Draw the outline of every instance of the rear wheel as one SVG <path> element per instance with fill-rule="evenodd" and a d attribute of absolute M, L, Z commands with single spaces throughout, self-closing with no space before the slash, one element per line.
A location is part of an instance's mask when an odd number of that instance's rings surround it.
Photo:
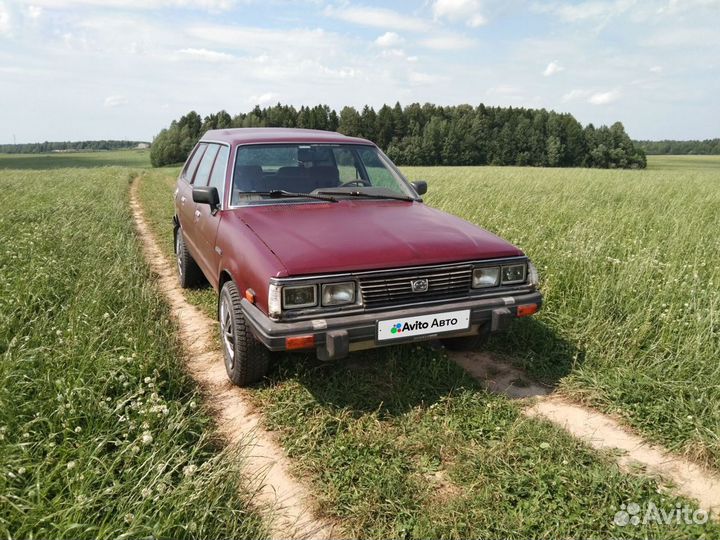
<path fill-rule="evenodd" d="M 182 288 L 189 288 L 200 283 L 202 279 L 201 271 L 186 246 L 183 238 L 182 229 L 178 228 L 176 232 L 175 245 L 176 261 L 179 283 Z"/>
<path fill-rule="evenodd" d="M 261 343 L 255 339 L 247 324 L 241 308 L 241 298 L 238 290 L 234 282 L 228 281 L 223 286 L 220 294 L 219 305 L 220 330 L 226 370 L 229 378 L 235 385 L 244 386 L 261 380 L 267 373 L 270 357 L 270 351 Z"/>

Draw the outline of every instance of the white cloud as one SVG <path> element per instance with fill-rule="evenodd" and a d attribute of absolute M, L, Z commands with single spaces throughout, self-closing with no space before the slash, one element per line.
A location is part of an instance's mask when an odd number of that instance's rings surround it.
<path fill-rule="evenodd" d="M 432 8 L 435 19 L 444 18 L 453 21 L 465 21 L 468 26 L 473 27 L 478 27 L 487 24 L 487 20 L 481 12 L 481 6 L 479 0 L 435 0 Z"/>
<path fill-rule="evenodd" d="M 469 48 L 476 44 L 475 40 L 461 35 L 442 35 L 427 38 L 420 41 L 420 44 L 427 48 L 444 51 L 451 50 L 457 50 Z"/>
<path fill-rule="evenodd" d="M 543 73 L 543 76 L 548 77 L 557 74 L 565 69 L 556 61 L 551 61 L 547 66 Z"/>
<path fill-rule="evenodd" d="M 616 90 L 610 90 L 612 91 L 593 93 L 588 99 L 588 103 L 595 105 L 604 105 L 612 103 L 618 100 L 620 96 L 620 92 Z"/>
<path fill-rule="evenodd" d="M 422 72 L 412 71 L 408 74 L 408 79 L 410 83 L 417 85 L 422 85 L 431 84 L 439 81 L 441 78 L 435 75 Z"/>
<path fill-rule="evenodd" d="M 642 40 L 641 44 L 647 46 L 654 47 L 677 48 L 693 48 L 701 46 L 707 49 L 709 47 L 720 47 L 720 33 L 714 28 L 703 27 L 697 25 L 690 27 L 676 27 L 659 31 Z"/>
<path fill-rule="evenodd" d="M 584 99 L 591 95 L 591 91 L 579 89 L 573 89 L 567 93 L 562 96 L 562 100 L 567 102 L 568 101 L 572 101 L 580 99 Z"/>
<path fill-rule="evenodd" d="M 336 36 L 321 29 L 309 30 L 304 29 L 276 30 L 261 28 L 233 26 L 227 25 L 199 25 L 188 28 L 188 33 L 193 37 L 208 41 L 243 50 L 277 51 L 281 53 L 293 53 L 301 49 L 305 50 L 314 51 L 339 47 L 340 43 Z"/>
<path fill-rule="evenodd" d="M 521 90 L 517 87 L 513 85 L 505 84 L 501 84 L 494 87 L 488 89 L 487 92 L 490 95 L 516 95 L 521 93 Z"/>
<path fill-rule="evenodd" d="M 403 49 L 385 49 L 380 52 L 380 57 L 387 59 L 396 59 L 405 61 L 410 62 L 417 62 L 418 58 L 417 56 L 413 56 L 407 55 Z"/>
<path fill-rule="evenodd" d="M 252 105 L 258 105 L 262 106 L 267 105 L 271 103 L 277 102 L 279 98 L 279 94 L 272 92 L 267 92 L 259 95 L 254 95 L 250 96 L 249 101 Z"/>
<path fill-rule="evenodd" d="M 34 5 L 30 5 L 27 9 L 27 13 L 28 17 L 34 20 L 38 19 L 42 16 L 43 10 L 43 8 L 39 6 Z"/>
<path fill-rule="evenodd" d="M 104 106 L 109 108 L 123 106 L 128 104 L 128 100 L 125 96 L 119 95 L 112 95 L 105 98 L 104 102 Z"/>
<path fill-rule="evenodd" d="M 10 16 L 9 12 L 5 6 L 4 3 L 0 3 L 0 36 L 10 34 L 10 27 L 11 29 L 10 20 Z"/>
<path fill-rule="evenodd" d="M 661 73 L 663 70 L 662 66 L 657 65 L 649 68 L 649 71 L 653 73 Z"/>
<path fill-rule="evenodd" d="M 667 5 L 658 9 L 658 13 L 663 13 L 674 14 L 706 8 L 715 9 L 720 9 L 720 0 L 669 0 Z"/>
<path fill-rule="evenodd" d="M 635 5 L 635 0 L 616 0 L 612 1 L 596 0 L 589 0 L 580 3 L 550 2 L 537 3 L 533 5 L 534 10 L 540 12 L 553 13 L 561 19 L 567 22 L 576 22 L 588 20 L 607 20 L 613 17 L 624 13 Z"/>
<path fill-rule="evenodd" d="M 618 89 L 602 92 L 596 92 L 591 90 L 581 89 L 574 89 L 562 96 L 562 100 L 566 102 L 573 101 L 583 100 L 592 105 L 606 105 L 615 102 L 622 96 Z"/>
<path fill-rule="evenodd" d="M 234 59 L 233 55 L 217 51 L 200 48 L 187 48 L 176 51 L 180 54 L 195 59 L 210 62 L 226 62 Z"/>
<path fill-rule="evenodd" d="M 212 11 L 224 11 L 231 8 L 236 4 L 235 0 L 31 0 L 35 6 L 44 7 L 52 9 L 68 9 L 81 6 L 107 7 L 111 8 L 130 9 L 148 10 L 164 8 L 178 8 L 201 9 Z"/>
<path fill-rule="evenodd" d="M 393 32 L 387 32 L 375 39 L 375 44 L 381 47 L 385 48 L 396 47 L 404 41 L 397 33 Z"/>
<path fill-rule="evenodd" d="M 390 9 L 361 6 L 353 6 L 348 5 L 341 7 L 326 6 L 323 15 L 359 25 L 387 29 L 394 29 L 412 31 L 418 32 L 427 30 L 429 26 L 427 22 L 419 18 L 399 13 Z"/>

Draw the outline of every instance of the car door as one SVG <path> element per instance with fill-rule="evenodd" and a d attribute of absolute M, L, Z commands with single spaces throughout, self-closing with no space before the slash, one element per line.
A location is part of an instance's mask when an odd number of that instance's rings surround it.
<path fill-rule="evenodd" d="M 196 261 L 209 279 L 214 275 L 214 271 L 210 265 L 211 258 L 207 252 L 206 243 L 203 239 L 204 235 L 202 229 L 207 226 L 208 217 L 212 218 L 210 206 L 206 204 L 198 204 L 193 202 L 192 223 L 186 231 L 186 238 Z M 220 148 L 219 144 L 208 143 L 205 151 L 200 161 L 192 183 L 193 188 L 200 186 L 207 186 L 214 163 L 215 159 Z"/>
<path fill-rule="evenodd" d="M 201 159 L 207 147 L 207 143 L 199 143 L 195 148 L 187 162 L 179 178 L 175 194 L 177 215 L 184 237 L 187 241 L 193 225 L 194 219 L 195 204 L 192 198 L 192 184 Z M 191 252 L 197 252 L 191 248 Z"/>
<path fill-rule="evenodd" d="M 198 235 L 198 243 L 204 259 L 203 263 L 210 271 L 210 275 L 213 282 L 217 278 L 221 255 L 220 249 L 216 244 L 217 232 L 222 215 L 222 211 L 213 212 L 209 205 L 199 203 L 196 208 L 197 221 L 196 228 Z M 219 198 L 222 207 L 224 200 L 229 153 L 229 145 L 214 145 L 218 147 L 207 185 L 214 187 L 218 190 Z M 212 152 L 208 149 L 208 153 Z"/>

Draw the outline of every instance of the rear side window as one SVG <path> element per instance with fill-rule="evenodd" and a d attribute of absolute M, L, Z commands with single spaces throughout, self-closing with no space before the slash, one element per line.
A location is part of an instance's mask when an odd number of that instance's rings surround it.
<path fill-rule="evenodd" d="M 203 143 L 199 144 L 191 159 L 187 164 L 183 172 L 183 177 L 187 182 L 191 183 L 193 182 L 193 178 L 198 167 L 199 162 L 203 155 L 208 144 Z"/>
<path fill-rule="evenodd" d="M 208 186 L 216 187 L 220 196 L 220 200 L 223 200 L 223 196 L 227 163 L 229 152 L 229 147 L 222 145 L 219 150 L 212 171 Z"/>
<path fill-rule="evenodd" d="M 209 144 L 202 158 L 193 182 L 194 185 L 203 186 L 207 185 L 211 169 L 219 149 L 219 146 L 215 144 Z"/>

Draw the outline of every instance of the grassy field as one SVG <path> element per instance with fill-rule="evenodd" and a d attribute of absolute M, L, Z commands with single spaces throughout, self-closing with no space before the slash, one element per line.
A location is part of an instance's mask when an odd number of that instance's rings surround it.
<path fill-rule="evenodd" d="M 33 154 L 0 154 L 0 169 L 32 169 L 36 170 L 68 168 L 89 168 L 113 166 L 126 167 L 150 167 L 150 149 L 141 150 L 123 150 L 88 152 L 76 152 Z"/>
<path fill-rule="evenodd" d="M 715 236 L 720 218 L 720 166 L 664 170 L 650 158 L 655 171 L 611 171 L 510 168 L 404 168 L 409 178 L 429 180 L 428 202 L 492 230 L 523 247 L 540 266 L 547 306 L 538 318 L 518 322 L 510 335 L 493 339 L 489 347 L 544 381 L 559 385 L 562 391 L 622 416 L 644 434 L 718 468 L 720 453 L 720 375 L 717 338 L 719 242 Z M 341 518 L 353 536 L 388 537 L 657 537 L 718 536 L 716 524 L 690 529 L 641 527 L 620 529 L 610 522 L 622 503 L 649 501 L 671 508 L 676 501 L 652 480 L 619 474 L 609 457 L 589 451 L 554 426 L 522 417 L 516 404 L 483 391 L 440 352 L 427 347 L 401 347 L 352 356 L 349 361 L 323 364 L 302 356 L 283 356 L 268 381 L 251 392 L 301 473 L 314 483 L 324 513 Z M 141 185 L 141 195 L 151 223 L 171 256 L 171 195 L 177 169 L 147 172 Z M 192 300 L 212 314 L 217 300 L 210 289 L 193 291 Z"/>
<path fill-rule="evenodd" d="M 651 171 L 672 171 L 705 170 L 717 173 L 720 166 L 720 156 L 706 155 L 659 155 L 657 156 L 648 156 L 648 162 L 647 169 Z"/>
<path fill-rule="evenodd" d="M 128 204 L 129 169 L 117 167 L 93 168 L 111 156 L 95 154 L 82 161 L 80 155 L 1 157 L 0 162 L 27 169 L 0 171 L 4 210 L 0 220 L 0 516 L 0 538 L 257 538 L 265 535 L 260 518 L 248 508 L 251 494 L 238 495 L 241 459 L 230 451 L 222 451 L 211 437 L 212 427 L 193 382 L 184 374 L 168 309 L 155 289 L 135 236 Z M 122 165 L 141 165 L 140 154 L 118 152 L 114 158 Z M 72 168 L 44 171 L 56 158 Z"/>

